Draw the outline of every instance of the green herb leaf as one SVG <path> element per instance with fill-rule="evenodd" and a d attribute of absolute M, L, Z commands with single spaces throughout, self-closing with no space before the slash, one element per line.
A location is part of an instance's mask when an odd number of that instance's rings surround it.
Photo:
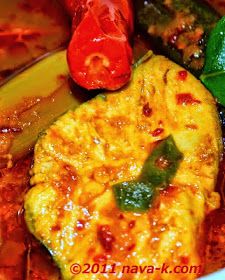
<path fill-rule="evenodd" d="M 123 211 L 141 212 L 147 210 L 151 205 L 154 196 L 155 190 L 149 182 L 144 182 L 133 181 L 129 182 L 124 182 L 113 186 L 113 189 L 116 201 L 119 208 Z"/>
<path fill-rule="evenodd" d="M 211 92 L 218 100 L 218 102 L 225 106 L 225 15 L 217 24 L 211 33 L 207 44 L 206 53 L 206 58 L 203 73 L 200 78 L 203 83 Z"/>

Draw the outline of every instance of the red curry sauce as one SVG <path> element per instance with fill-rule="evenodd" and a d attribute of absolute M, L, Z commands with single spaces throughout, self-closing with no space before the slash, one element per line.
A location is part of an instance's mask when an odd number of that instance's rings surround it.
<path fill-rule="evenodd" d="M 24 213 L 23 206 L 24 196 L 29 187 L 29 170 L 32 163 L 32 156 L 30 156 L 25 159 L 20 161 L 11 169 L 1 169 L 0 172 L 0 247 L 0 279 L 13 280 L 49 280 L 51 275 L 58 275 L 57 269 L 54 265 L 48 253 L 35 238 L 30 235 L 26 227 L 24 219 Z"/>

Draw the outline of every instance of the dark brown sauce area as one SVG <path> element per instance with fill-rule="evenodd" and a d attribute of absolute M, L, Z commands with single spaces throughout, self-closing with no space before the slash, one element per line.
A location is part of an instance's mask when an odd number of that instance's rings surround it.
<path fill-rule="evenodd" d="M 34 237 L 31 236 L 28 231 L 24 219 L 24 212 L 23 208 L 24 196 L 29 187 L 29 172 L 32 161 L 32 156 L 30 155 L 25 159 L 19 161 L 11 170 L 3 169 L 0 170 L 0 216 L 1 226 L 0 237 L 1 241 L 0 250 L 0 274 L 3 279 L 18 280 L 32 280 L 48 280 L 53 275 L 57 276 L 53 279 L 57 279 L 58 271 L 47 252 Z"/>

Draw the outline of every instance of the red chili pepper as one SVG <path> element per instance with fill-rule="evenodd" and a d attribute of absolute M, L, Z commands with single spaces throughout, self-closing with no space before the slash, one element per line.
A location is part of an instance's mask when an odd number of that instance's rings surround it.
<path fill-rule="evenodd" d="M 180 105 L 189 105 L 200 104 L 201 102 L 201 101 L 194 98 L 191 93 L 179 93 L 181 94 L 176 94 L 177 104 Z"/>
<path fill-rule="evenodd" d="M 132 49 L 130 43 L 130 38 L 133 31 L 133 17 L 130 0 L 124 0 L 120 1 L 116 0 L 80 0 L 64 0 L 70 15 L 73 15 L 73 33 L 71 41 L 68 48 L 67 57 L 71 75 L 75 82 L 88 89 L 97 89 L 102 88 L 110 90 L 114 90 L 119 88 L 126 84 L 129 80 L 131 75 L 132 53 Z"/>
<path fill-rule="evenodd" d="M 110 230 L 110 227 L 107 225 L 103 225 L 98 228 L 97 233 L 98 238 L 101 244 L 106 251 L 112 251 L 113 243 L 115 240 L 115 238 Z"/>

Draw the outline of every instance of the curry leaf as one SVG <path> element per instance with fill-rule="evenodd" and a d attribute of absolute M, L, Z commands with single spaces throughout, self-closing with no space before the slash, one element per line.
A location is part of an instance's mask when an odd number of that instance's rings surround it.
<path fill-rule="evenodd" d="M 222 105 L 225 105 L 225 15 L 217 24 L 211 33 L 207 44 L 206 53 L 206 59 L 204 68 L 203 73 L 200 78 L 204 85 L 206 86 Z"/>

